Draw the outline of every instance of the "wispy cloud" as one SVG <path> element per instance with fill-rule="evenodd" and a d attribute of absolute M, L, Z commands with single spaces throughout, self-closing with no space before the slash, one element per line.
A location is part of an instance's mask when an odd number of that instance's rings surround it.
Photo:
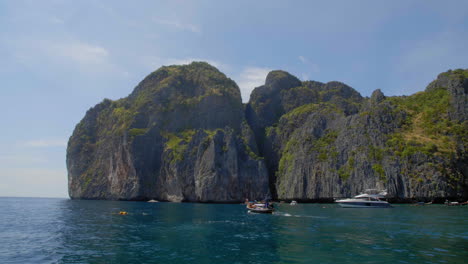
<path fill-rule="evenodd" d="M 189 23 L 184 23 L 178 20 L 174 20 L 160 19 L 156 18 L 152 20 L 161 25 L 167 26 L 174 29 L 184 31 L 189 31 L 195 33 L 201 33 L 201 29 L 199 26 Z"/>
<path fill-rule="evenodd" d="M 103 47 L 86 43 L 80 42 L 71 42 L 67 43 L 53 43 L 50 47 L 49 51 L 53 52 L 57 55 L 71 60 L 78 63 L 83 64 L 101 64 L 107 62 L 109 55 L 109 51 Z"/>
<path fill-rule="evenodd" d="M 41 139 L 37 140 L 33 140 L 27 141 L 22 143 L 23 146 L 28 147 L 38 148 L 53 147 L 64 147 L 67 145 L 67 141 L 62 139 Z"/>
<path fill-rule="evenodd" d="M 301 61 L 306 67 L 306 71 L 309 72 L 314 73 L 318 73 L 320 72 L 320 68 L 318 64 L 311 62 L 309 59 L 302 55 L 301 55 L 299 56 L 298 57 L 299 61 Z M 307 73 L 302 73 L 302 79 L 305 80 L 309 79 L 309 74 Z"/>
<path fill-rule="evenodd" d="M 240 74 L 237 82 L 239 86 L 241 93 L 243 101 L 247 102 L 253 89 L 264 84 L 267 74 L 272 70 L 268 68 L 252 67 L 246 67 Z"/>
<path fill-rule="evenodd" d="M 45 64 L 48 67 L 73 68 L 77 68 L 82 71 L 95 73 L 105 71 L 112 72 L 119 71 L 118 67 L 112 63 L 110 53 L 108 49 L 100 45 L 81 41 L 76 39 L 70 39 L 48 38 L 44 37 L 39 39 L 34 36 L 23 36 L 11 38 L 0 38 L 0 41 L 6 40 L 3 44 L 5 48 L 16 63 L 22 67 L 32 68 L 37 67 L 44 67 Z"/>

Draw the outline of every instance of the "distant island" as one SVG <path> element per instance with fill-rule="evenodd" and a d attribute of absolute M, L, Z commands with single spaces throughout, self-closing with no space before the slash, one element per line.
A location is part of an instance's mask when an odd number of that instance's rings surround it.
<path fill-rule="evenodd" d="M 162 67 L 142 80 L 129 96 L 115 101 L 107 99 L 88 110 L 68 141 L 67 160 L 69 195 L 73 199 L 147 200 L 202 202 L 240 202 L 246 198 L 309 201 L 330 201 L 335 197 L 348 197 L 370 188 L 386 189 L 392 201 L 468 199 L 468 70 L 452 70 L 442 73 L 421 92 L 408 96 L 387 97 L 379 90 L 375 90 L 370 98 L 363 97 L 354 89 L 340 82 L 303 81 L 284 71 L 271 71 L 263 85 L 254 89 L 247 104 L 243 104 L 237 84 L 214 67 L 204 62 L 194 62 L 189 65 Z"/>

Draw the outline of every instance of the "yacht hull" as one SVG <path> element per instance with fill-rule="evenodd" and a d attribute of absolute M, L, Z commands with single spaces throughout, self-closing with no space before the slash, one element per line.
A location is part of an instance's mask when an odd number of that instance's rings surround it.
<path fill-rule="evenodd" d="M 380 191 L 376 189 L 367 189 L 365 192 L 355 196 L 352 198 L 343 199 L 334 201 L 344 208 L 391 208 L 392 206 L 386 201 L 382 200 L 387 194 L 386 190 Z"/>
<path fill-rule="evenodd" d="M 390 208 L 392 207 L 389 203 L 385 202 L 374 202 L 370 201 L 358 202 L 352 202 L 346 201 L 348 202 L 343 202 L 337 201 L 338 205 L 344 208 Z"/>

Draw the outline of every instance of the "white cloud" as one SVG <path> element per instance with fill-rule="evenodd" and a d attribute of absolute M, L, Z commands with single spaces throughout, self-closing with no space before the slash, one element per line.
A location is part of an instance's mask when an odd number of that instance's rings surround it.
<path fill-rule="evenodd" d="M 50 46 L 49 51 L 50 52 L 62 57 L 69 59 L 77 63 L 84 64 L 102 64 L 107 62 L 109 55 L 108 50 L 100 46 L 81 42 L 70 42 L 68 43 L 55 43 Z"/>
<path fill-rule="evenodd" d="M 312 62 L 307 58 L 304 56 L 301 55 L 297 57 L 301 62 L 307 66 L 307 70 L 311 71 L 312 73 L 316 73 L 320 72 L 320 68 L 318 64 Z M 303 75 L 307 75 L 305 72 Z"/>
<path fill-rule="evenodd" d="M 247 67 L 241 72 L 237 82 L 239 86 L 242 96 L 243 102 L 247 102 L 253 89 L 264 84 L 267 74 L 272 70 L 268 68 L 252 67 Z"/>
<path fill-rule="evenodd" d="M 25 67 L 31 69 L 38 67 L 44 68 L 44 66 L 51 67 L 60 67 L 60 69 L 73 68 L 85 72 L 93 73 L 112 72 L 120 73 L 122 70 L 112 63 L 109 50 L 102 46 L 74 39 L 60 38 L 48 38 L 44 37 L 39 39 L 33 36 L 22 36 L 11 38 L 0 38 L 0 40 L 12 58 L 15 63 L 21 67 Z"/>
<path fill-rule="evenodd" d="M 298 58 L 305 66 L 305 73 L 304 71 L 301 75 L 302 80 L 309 80 L 309 73 L 318 73 L 320 72 L 320 68 L 318 65 L 318 64 L 310 62 L 309 59 L 304 56 L 300 55 Z"/>
<path fill-rule="evenodd" d="M 184 23 L 180 21 L 176 20 L 157 19 L 153 19 L 156 23 L 174 28 L 178 30 L 185 31 L 189 31 L 195 33 L 201 33 L 201 30 L 199 26 L 192 24 L 188 23 Z"/>
<path fill-rule="evenodd" d="M 26 147 L 42 148 L 47 147 L 63 147 L 67 146 L 67 141 L 62 139 L 56 139 L 48 140 L 40 139 L 38 140 L 33 140 L 24 142 L 22 145 Z"/>

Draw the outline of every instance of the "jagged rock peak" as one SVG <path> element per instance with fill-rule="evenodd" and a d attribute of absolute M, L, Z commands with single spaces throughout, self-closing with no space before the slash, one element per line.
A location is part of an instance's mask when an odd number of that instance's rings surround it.
<path fill-rule="evenodd" d="M 373 92 L 371 96 L 371 102 L 374 103 L 378 103 L 382 102 L 386 98 L 382 91 L 379 89 L 378 89 L 374 91 Z"/>
<path fill-rule="evenodd" d="M 457 69 L 455 70 L 449 70 L 446 72 L 440 73 L 434 81 L 433 81 L 427 86 L 426 91 L 428 91 L 439 88 L 449 88 L 452 86 L 457 86 L 459 85 L 467 87 L 467 88 L 464 93 L 468 93 L 468 69 Z"/>
<path fill-rule="evenodd" d="M 300 80 L 296 77 L 292 75 L 285 71 L 277 70 L 269 72 L 266 78 L 265 85 L 268 86 L 275 88 L 288 89 L 294 87 L 300 86 L 302 84 Z"/>
<path fill-rule="evenodd" d="M 328 100 L 330 97 L 335 96 L 339 96 L 345 98 L 354 98 L 359 100 L 363 98 L 362 97 L 360 93 L 353 88 L 341 82 L 336 81 L 332 81 L 327 83 L 320 89 L 328 95 L 323 96 L 325 100 Z"/>

